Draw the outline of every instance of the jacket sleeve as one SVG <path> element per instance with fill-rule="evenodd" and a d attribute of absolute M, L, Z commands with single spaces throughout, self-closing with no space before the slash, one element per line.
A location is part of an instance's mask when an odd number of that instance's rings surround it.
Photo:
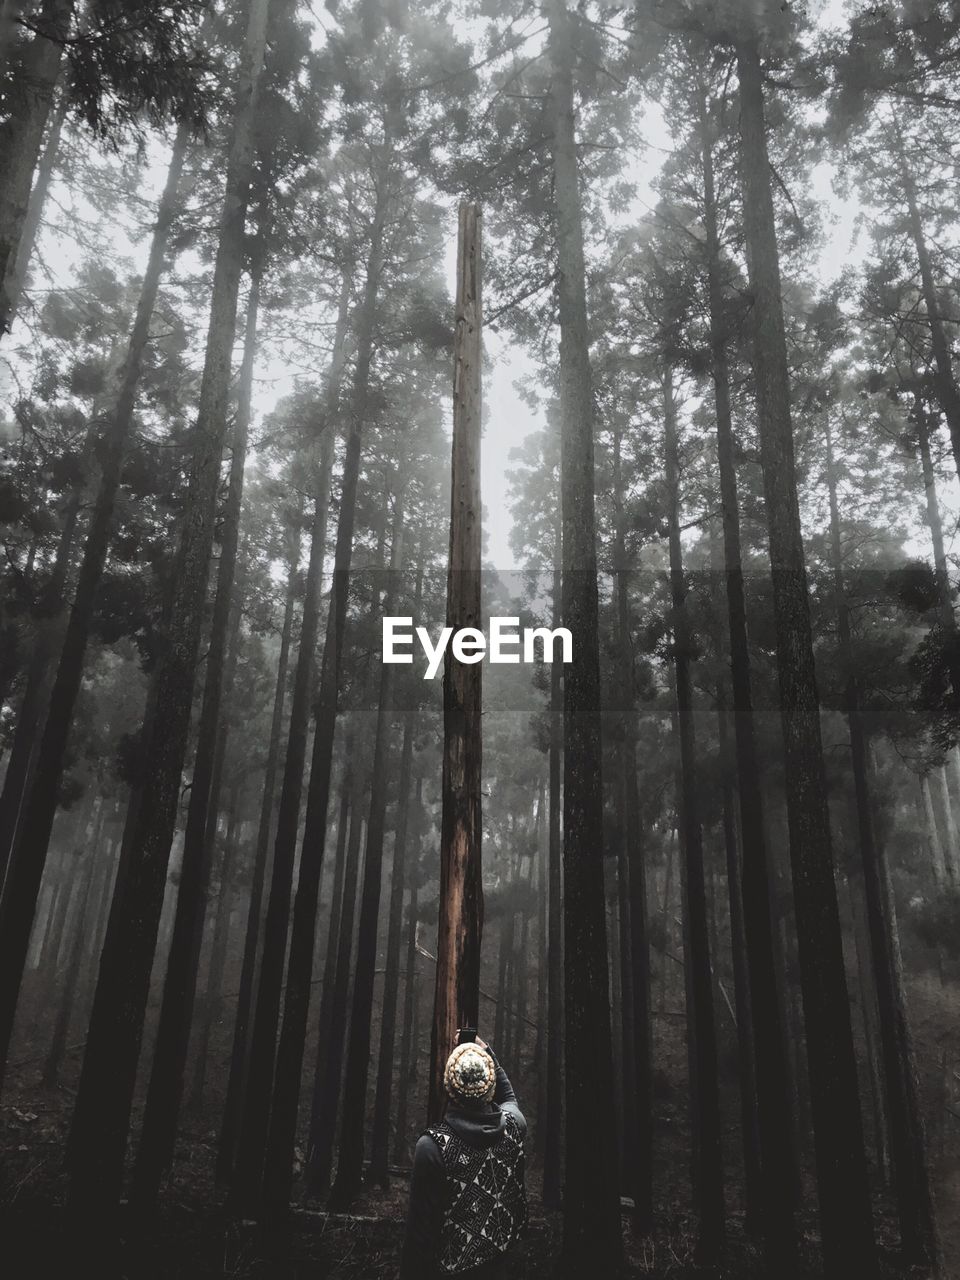
<path fill-rule="evenodd" d="M 496 1088 L 493 1101 L 504 1111 L 509 1113 L 519 1124 L 523 1133 L 526 1133 L 527 1125 L 526 1120 L 519 1106 L 515 1092 L 505 1071 L 495 1054 L 488 1049 L 493 1058 L 496 1070 Z"/>
<path fill-rule="evenodd" d="M 445 1205 L 446 1181 L 442 1157 L 434 1139 L 424 1133 L 418 1140 L 414 1155 L 406 1230 L 401 1259 L 400 1280 L 426 1280 L 433 1275 L 439 1246 Z"/>

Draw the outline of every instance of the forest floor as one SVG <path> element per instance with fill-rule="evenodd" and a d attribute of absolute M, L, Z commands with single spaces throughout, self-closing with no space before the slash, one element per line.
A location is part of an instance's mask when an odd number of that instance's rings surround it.
<path fill-rule="evenodd" d="M 66 1276 L 91 1276 L 99 1280 L 375 1280 L 396 1280 L 407 1200 L 407 1178 L 394 1176 L 389 1193 L 372 1192 L 358 1200 L 351 1218 L 298 1208 L 285 1229 L 266 1236 L 253 1225 L 230 1219 L 212 1176 L 221 1100 L 212 1088 L 202 1112 L 185 1109 L 174 1165 L 155 1226 L 147 1233 L 126 1229 L 121 1215 L 119 1257 L 97 1266 L 67 1228 L 63 1158 L 80 1059 L 78 1043 L 64 1064 L 61 1087 L 44 1090 L 38 1080 L 42 1058 L 28 1056 L 27 1044 L 46 1044 L 48 1032 L 41 1015 L 24 1021 L 24 1054 L 10 1070 L 0 1112 L 0 1278 L 7 1280 L 60 1280 Z M 693 1265 L 694 1227 L 690 1201 L 685 1049 L 679 1019 L 660 1019 L 657 1043 L 655 1157 L 656 1232 L 648 1238 L 635 1238 L 624 1215 L 625 1277 L 679 1280 L 701 1274 Z M 929 970 L 911 982 L 911 1007 L 945 1257 L 943 1280 L 960 1280 L 960 1027 L 956 1015 L 956 981 L 944 984 Z M 757 1245 L 744 1231 L 734 1066 L 722 1059 L 728 1208 L 727 1246 L 719 1280 L 777 1280 L 766 1275 Z M 534 1160 L 528 1172 L 531 1226 L 516 1258 L 513 1280 L 546 1280 L 554 1274 L 562 1236 L 561 1215 L 544 1211 L 540 1195 L 540 1171 Z M 911 1274 L 898 1264 L 896 1227 L 888 1187 L 874 1187 L 881 1260 L 876 1280 L 904 1280 Z M 820 1276 L 813 1188 L 808 1182 L 801 1221 L 805 1276 Z M 808 1125 L 800 1130 L 805 1168 L 812 1167 Z M 596 1273 L 583 1280 L 614 1280 Z"/>
<path fill-rule="evenodd" d="M 295 1210 L 288 1225 L 269 1234 L 229 1217 L 220 1196 L 201 1172 L 212 1163 L 212 1135 L 195 1125 L 178 1151 L 177 1169 L 169 1185 L 154 1229 L 127 1233 L 120 1217 L 118 1253 L 86 1257 L 67 1228 L 63 1155 L 71 1097 L 68 1090 L 43 1091 L 33 1087 L 0 1110 L 0 1259 L 4 1280 L 44 1280 L 79 1274 L 142 1280 L 396 1280 L 407 1198 L 406 1179 L 394 1176 L 390 1191 L 362 1196 L 350 1217 L 303 1208 Z M 636 1239 L 624 1216 L 625 1265 L 622 1277 L 679 1278 L 703 1275 L 693 1264 L 694 1222 L 673 1196 L 658 1205 L 656 1234 Z M 515 1258 L 510 1280 L 546 1280 L 554 1275 L 562 1232 L 560 1214 L 544 1212 L 539 1193 L 539 1178 L 535 1169 L 528 1177 L 531 1217 L 528 1234 Z M 732 1213 L 728 1222 L 728 1242 L 720 1277 L 767 1279 L 757 1246 L 744 1232 L 742 1214 Z M 894 1226 L 881 1221 L 881 1278 L 903 1280 L 908 1274 L 897 1263 Z M 803 1221 L 804 1276 L 820 1275 L 814 1216 Z M 597 1275 L 588 1280 L 613 1280 Z"/>

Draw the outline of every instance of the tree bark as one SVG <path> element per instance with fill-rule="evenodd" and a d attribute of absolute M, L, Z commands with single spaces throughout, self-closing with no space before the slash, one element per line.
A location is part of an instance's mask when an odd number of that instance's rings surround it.
<path fill-rule="evenodd" d="M 790 390 L 776 233 L 767 144 L 759 41 L 750 37 L 736 45 L 740 86 L 741 172 L 749 278 L 753 301 L 753 343 L 760 444 L 769 538 L 795 907 L 799 942 L 825 1266 L 830 1277 L 873 1273 L 876 1263 L 859 1094 L 834 871 L 803 545 L 800 525 L 790 407 Z"/>
<path fill-rule="evenodd" d="M 146 757 L 150 763 L 138 809 L 129 862 L 123 878 L 124 910 L 110 918 L 115 937 L 104 946 L 111 964 L 101 966 L 73 1123 L 71 1203 L 90 1225 L 99 1213 L 118 1202 L 132 1098 L 187 738 L 216 515 L 239 284 L 243 261 L 250 164 L 258 82 L 264 57 L 270 0 L 252 0 L 228 159 L 226 186 L 214 275 L 210 322 L 193 447 L 185 517 L 178 550 L 171 620 L 156 672 L 156 712 Z"/>
<path fill-rule="evenodd" d="M 597 835 L 603 824 L 594 455 L 594 408 L 591 381 L 580 187 L 578 170 L 573 79 L 577 20 L 560 0 L 552 0 L 548 13 L 550 28 L 553 208 L 558 260 L 558 294 L 560 329 L 561 485 L 563 544 L 563 622 L 575 638 L 573 660 L 564 674 L 564 972 L 565 976 L 566 1152 L 562 1272 L 573 1280 L 593 1271 L 612 1275 L 621 1263 L 622 1251 L 613 1090 L 613 1072 L 602 854 Z"/>
<path fill-rule="evenodd" d="M 443 1073 L 446 1060 L 455 1044 L 458 1027 L 478 1025 L 483 902 L 481 871 L 482 666 L 457 663 L 448 647 L 445 660 L 439 915 L 428 1107 L 429 1122 L 438 1123 L 444 1102 Z M 480 483 L 482 320 L 482 253 L 479 207 L 460 205 L 455 330 L 451 507 L 446 623 L 455 630 L 481 627 L 482 513 Z"/>
<path fill-rule="evenodd" d="M 422 777 L 417 779 L 415 805 L 417 838 L 415 859 L 410 874 L 410 898 L 408 908 L 406 960 L 399 1078 L 397 1124 L 394 1146 L 394 1159 L 398 1164 L 406 1153 L 408 1106 L 417 1076 L 418 1042 L 417 959 L 417 942 L 422 806 Z"/>

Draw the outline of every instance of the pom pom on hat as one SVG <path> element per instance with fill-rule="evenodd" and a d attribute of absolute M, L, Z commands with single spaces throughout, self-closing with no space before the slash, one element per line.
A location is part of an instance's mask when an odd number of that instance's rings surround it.
<path fill-rule="evenodd" d="M 456 1047 L 448 1058 L 444 1073 L 444 1086 L 449 1097 L 456 1102 L 473 1103 L 491 1101 L 494 1095 L 496 1086 L 496 1069 L 491 1055 L 475 1043 L 465 1043 Z"/>

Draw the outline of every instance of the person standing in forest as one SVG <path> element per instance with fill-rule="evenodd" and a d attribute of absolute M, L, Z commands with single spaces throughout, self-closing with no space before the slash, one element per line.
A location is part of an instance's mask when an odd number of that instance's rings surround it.
<path fill-rule="evenodd" d="M 448 1102 L 443 1119 L 420 1136 L 415 1150 L 406 1232 L 399 1280 L 431 1280 L 451 1274 L 472 1280 L 506 1280 L 508 1255 L 526 1224 L 527 1215 L 524 1179 L 524 1141 L 527 1125 L 508 1077 L 489 1046 L 482 1039 L 468 1040 L 463 1032 L 446 1063 L 443 1080 Z"/>

